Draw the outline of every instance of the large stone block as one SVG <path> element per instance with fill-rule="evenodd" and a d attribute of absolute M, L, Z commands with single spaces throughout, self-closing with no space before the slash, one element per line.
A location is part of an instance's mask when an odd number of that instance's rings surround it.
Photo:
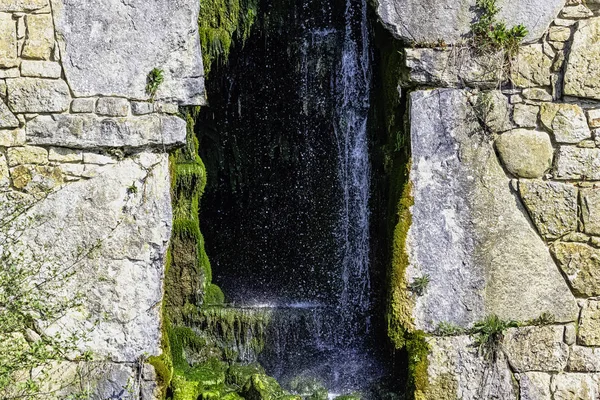
<path fill-rule="evenodd" d="M 397 37 L 406 41 L 435 43 L 439 40 L 444 40 L 447 44 L 455 43 L 468 36 L 471 30 L 471 25 L 476 18 L 476 0 L 378 0 L 377 12 L 384 25 Z M 524 0 L 517 2 L 512 2 L 508 0 L 498 0 L 498 4 L 502 9 L 498 16 L 498 20 L 507 22 L 508 27 L 523 23 L 530 33 L 525 39 L 526 43 L 537 41 L 545 32 L 549 25 L 564 5 L 565 0 Z"/>
<path fill-rule="evenodd" d="M 596 148 L 586 148 L 570 146 L 561 146 L 558 151 L 555 167 L 555 178 L 567 180 L 600 180 L 600 149 Z"/>
<path fill-rule="evenodd" d="M 7 67 L 12 67 L 16 65 L 17 61 L 17 38 L 16 21 L 13 19 L 11 14 L 5 13 L 0 13 L 0 68 Z M 2 6 L 0 4 L 0 11 Z"/>
<path fill-rule="evenodd" d="M 576 373 L 567 373 L 563 374 L 557 374 L 554 378 L 552 384 L 553 396 L 553 400 L 594 400 L 600 398 L 600 377 L 596 374 L 591 375 Z"/>
<path fill-rule="evenodd" d="M 526 372 L 518 375 L 520 391 L 520 400 L 552 400 L 551 385 L 551 375 L 543 372 Z"/>
<path fill-rule="evenodd" d="M 8 105 L 12 111 L 18 113 L 40 113 L 63 112 L 68 110 L 71 100 L 69 88 L 63 80 L 31 78 L 7 79 Z"/>
<path fill-rule="evenodd" d="M 545 54 L 542 44 L 534 44 L 521 47 L 511 66 L 511 81 L 517 86 L 527 88 L 541 86 L 551 86 L 551 81 L 550 77 L 551 73 L 552 59 Z"/>
<path fill-rule="evenodd" d="M 138 147 L 153 146 L 165 149 L 185 143 L 186 123 L 180 117 L 167 115 L 152 115 L 124 118 L 104 118 L 93 115 L 81 114 L 73 115 L 60 114 L 56 115 L 42 115 L 35 118 L 26 125 L 27 138 L 31 143 L 39 145 L 48 145 L 68 147 L 80 149 L 91 148 L 124 147 Z"/>
<path fill-rule="evenodd" d="M 48 0 L 3 0 L 0 3 L 0 11 L 5 12 L 28 12 L 37 10 L 42 8 L 48 5 Z"/>
<path fill-rule="evenodd" d="M 543 124 L 549 131 L 553 133 L 556 142 L 561 143 L 575 144 L 587 139 L 591 139 L 591 132 L 588 125 L 586 117 L 582 109 L 577 105 L 571 104 L 543 103 L 541 107 L 541 120 Z"/>
<path fill-rule="evenodd" d="M 15 128 L 19 128 L 19 121 L 15 116 L 8 108 L 4 102 L 0 98 L 0 129 Z"/>
<path fill-rule="evenodd" d="M 579 346 L 573 346 L 571 348 L 567 367 L 568 371 L 575 372 L 600 372 L 600 348 L 594 348 Z"/>
<path fill-rule="evenodd" d="M 565 276 L 568 278 L 575 294 L 581 296 L 591 297 L 600 295 L 600 250 L 583 243 L 557 242 L 551 246 L 551 250 Z"/>
<path fill-rule="evenodd" d="M 577 213 L 578 191 L 576 187 L 572 185 L 558 183 L 538 180 L 521 180 L 519 183 L 519 192 L 539 233 L 546 239 L 553 239 L 561 236 L 569 232 L 576 231 L 578 222 Z"/>
<path fill-rule="evenodd" d="M 22 53 L 22 57 L 45 60 L 50 60 L 53 52 L 55 40 L 54 39 L 54 32 L 52 16 L 49 14 L 38 14 L 34 15 L 27 15 L 26 17 L 27 34 Z"/>
<path fill-rule="evenodd" d="M 145 89 L 147 77 L 151 70 L 158 68 L 164 71 L 164 81 L 159 88 L 155 98 L 175 101 L 181 104 L 204 104 L 204 81 L 197 21 L 199 8 L 197 0 L 132 0 L 125 2 L 117 0 L 52 0 L 56 28 L 67 80 L 76 97 L 111 96 L 142 100 L 149 99 Z"/>
<path fill-rule="evenodd" d="M 566 366 L 569 353 L 569 347 L 563 341 L 564 326 L 559 325 L 552 326 L 531 326 L 519 328 L 512 328 L 507 331 L 504 338 L 502 347 L 508 358 L 509 362 L 513 369 L 519 372 L 540 371 L 555 372 L 562 371 Z"/>
<path fill-rule="evenodd" d="M 600 189 L 591 189 L 587 188 L 581 190 L 581 215 L 583 223 L 584 232 L 592 235 L 596 235 L 600 236 Z"/>
<path fill-rule="evenodd" d="M 478 351 L 477 346 L 471 337 L 465 336 L 458 337 L 438 338 L 431 339 L 429 343 L 431 348 L 428 370 L 429 384 L 422 398 L 429 400 L 478 400 L 482 399 L 513 400 L 518 397 L 518 386 L 514 380 L 505 356 L 502 352 L 498 352 L 496 360 L 485 359 Z"/>
<path fill-rule="evenodd" d="M 587 346 L 600 346 L 600 301 L 592 300 L 588 300 L 583 307 L 581 313 L 578 334 L 578 343 Z"/>
<path fill-rule="evenodd" d="M 412 165 L 411 176 L 414 200 L 412 224 L 407 238 L 410 265 L 407 270 L 408 279 L 426 274 L 430 276 L 430 282 L 424 296 L 417 297 L 413 315 L 417 329 L 432 331 L 442 322 L 449 322 L 466 327 L 490 314 L 496 314 L 504 319 L 521 321 L 537 318 L 543 311 L 555 315 L 559 321 L 572 321 L 577 318 L 578 310 L 575 300 L 538 233 L 533 229 L 516 194 L 511 191 L 509 181 L 498 160 L 491 140 L 481 128 L 464 91 L 449 89 L 418 91 L 411 94 L 410 109 L 412 148 Z"/>
<path fill-rule="evenodd" d="M 579 22 L 576 30 L 568 57 L 564 81 L 564 94 L 574 96 L 600 100 L 600 81 L 597 76 L 600 76 L 600 39 L 600 18 L 593 18 L 588 20 Z"/>
<path fill-rule="evenodd" d="M 545 132 L 521 129 L 516 129 L 509 132 L 503 133 L 496 141 L 496 146 L 504 165 L 510 173 L 517 177 L 526 178 L 539 178 L 543 176 L 545 172 L 551 168 L 553 156 L 553 148 L 549 137 Z"/>

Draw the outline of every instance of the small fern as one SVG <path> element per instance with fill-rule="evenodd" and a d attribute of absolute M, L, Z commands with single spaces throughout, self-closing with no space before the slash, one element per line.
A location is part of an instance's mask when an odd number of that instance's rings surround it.
<path fill-rule="evenodd" d="M 151 100 L 153 100 L 159 87 L 164 81 L 164 74 L 162 69 L 155 68 L 150 71 L 147 77 L 146 92 L 150 97 Z"/>

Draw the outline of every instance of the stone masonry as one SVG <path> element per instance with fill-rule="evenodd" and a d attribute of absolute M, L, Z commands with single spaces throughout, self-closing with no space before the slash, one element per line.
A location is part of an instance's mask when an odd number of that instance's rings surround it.
<path fill-rule="evenodd" d="M 160 354 L 164 262 L 172 224 L 168 151 L 186 142 L 186 124 L 177 114 L 180 105 L 201 105 L 205 103 L 203 73 L 197 24 L 199 6 L 197 0 L 0 0 L 0 214 L 3 219 L 18 210 L 16 223 L 25 226 L 17 244 L 25 259 L 42 259 L 44 264 L 70 265 L 75 273 L 56 290 L 56 299 L 75 293 L 83 296 L 82 305 L 54 323 L 40 328 L 40 334 L 53 335 L 59 332 L 79 332 L 78 352 L 55 364 L 55 375 L 65 381 L 79 374 L 88 374 L 90 398 L 154 399 L 158 395 L 155 371 L 143 361 L 150 356 Z M 146 78 L 154 67 L 163 70 L 164 79 L 153 99 L 146 91 Z M 59 382 L 49 388 L 56 398 L 65 398 L 70 389 L 61 387 Z M 78 361 L 83 354 L 92 355 L 89 362 Z"/>

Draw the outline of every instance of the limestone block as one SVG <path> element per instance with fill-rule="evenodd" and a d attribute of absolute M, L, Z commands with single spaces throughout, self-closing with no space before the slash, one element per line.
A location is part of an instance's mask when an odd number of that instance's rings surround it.
<path fill-rule="evenodd" d="M 520 127 L 527 128 L 534 128 L 537 126 L 537 122 L 540 108 L 534 105 L 516 104 L 513 111 L 513 119 L 516 125 Z"/>
<path fill-rule="evenodd" d="M 472 23 L 476 16 L 476 0 L 378 0 L 377 12 L 384 25 L 397 37 L 406 41 L 434 43 L 441 39 L 450 45 L 465 38 L 470 32 Z M 525 40 L 527 42 L 535 42 L 544 34 L 549 25 L 564 5 L 564 0 L 525 0 L 517 2 L 512 2 L 508 0 L 499 0 L 497 5 L 502 8 L 497 20 L 506 21 L 509 27 L 519 24 L 524 24 L 529 33 Z"/>
<path fill-rule="evenodd" d="M 428 368 L 429 384 L 423 398 L 429 400 L 454 400 L 458 399 L 467 400 L 491 399 L 504 400 L 515 400 L 518 396 L 518 388 L 512 377 L 506 358 L 500 351 L 496 360 L 488 361 L 478 353 L 478 350 L 471 337 L 465 336 L 443 338 L 432 338 L 429 342 L 431 349 Z"/>
<path fill-rule="evenodd" d="M 544 371 L 551 372 L 563 370 L 566 366 L 569 353 L 569 348 L 563 341 L 563 334 L 564 330 L 563 326 L 557 325 L 549 326 L 530 326 L 518 328 L 512 328 L 506 331 L 502 346 L 512 368 L 518 372 L 537 371 Z"/>
<path fill-rule="evenodd" d="M 57 79 L 61 77 L 62 67 L 61 69 L 60 63 L 52 61 L 43 61 L 23 60 L 21 63 L 21 76 L 26 77 L 51 78 Z"/>
<path fill-rule="evenodd" d="M 127 99 L 119 98 L 101 98 L 97 100 L 96 109 L 96 113 L 100 115 L 120 117 L 126 117 L 129 113 L 129 102 Z"/>
<path fill-rule="evenodd" d="M 93 113 L 95 109 L 96 99 L 94 98 L 78 98 L 73 100 L 71 104 L 71 113 Z"/>
<path fill-rule="evenodd" d="M 5 190 L 9 188 L 10 184 L 10 178 L 8 166 L 6 159 L 6 157 L 2 154 L 0 154 L 0 190 Z"/>
<path fill-rule="evenodd" d="M 177 114 L 179 111 L 179 107 L 176 103 L 156 102 L 154 104 L 154 111 L 156 112 L 170 114 Z"/>
<path fill-rule="evenodd" d="M 7 94 L 7 92 L 6 83 L 4 79 L 0 79 L 0 99 L 5 100 L 6 100 Z"/>
<path fill-rule="evenodd" d="M 417 297 L 412 317 L 417 328 L 432 332 L 442 322 L 448 322 L 467 328 L 490 314 L 496 314 L 506 320 L 525 320 L 537 318 L 542 312 L 548 312 L 561 321 L 574 321 L 579 313 L 575 300 L 554 262 L 543 240 L 531 225 L 515 193 L 511 191 L 510 182 L 496 156 L 491 138 L 480 127 L 466 92 L 452 89 L 411 92 L 410 103 L 412 166 L 410 175 L 414 200 L 412 223 L 407 238 L 409 260 L 407 279 L 428 274 L 430 282 L 424 295 Z"/>
<path fill-rule="evenodd" d="M 539 233 L 546 239 L 553 239 L 565 235 L 566 233 L 576 231 L 578 222 L 577 213 L 578 190 L 575 186 L 566 184 L 537 180 L 521 180 L 519 183 L 519 191 L 522 199 Z"/>
<path fill-rule="evenodd" d="M 561 42 L 565 42 L 569 40 L 571 36 L 571 29 L 570 27 L 558 26 L 554 26 L 549 29 L 548 35 L 548 39 L 551 41 Z"/>
<path fill-rule="evenodd" d="M 555 140 L 559 143 L 566 143 L 575 144 L 587 139 L 591 139 L 591 133 L 584 112 L 578 105 L 570 104 L 544 103 L 541 107 L 541 120 L 543 124 L 548 130 L 554 134 Z"/>
<path fill-rule="evenodd" d="M 560 146 L 557 155 L 555 171 L 555 179 L 583 180 L 587 179 L 596 180 L 600 179 L 600 149 L 594 148 L 586 148 L 570 146 Z"/>
<path fill-rule="evenodd" d="M 48 157 L 49 161 L 64 162 L 80 162 L 84 159 L 82 153 L 80 150 L 76 150 L 60 147 L 52 147 L 49 149 L 49 153 Z"/>
<path fill-rule="evenodd" d="M 527 178 L 537 178 L 542 177 L 546 170 L 551 168 L 553 156 L 553 148 L 549 137 L 545 132 L 520 129 L 516 129 L 500 135 L 496 142 L 496 147 L 505 166 L 510 173 L 518 177 Z"/>
<path fill-rule="evenodd" d="M 600 372 L 600 348 L 592 348 L 580 346 L 572 346 L 570 353 L 567 368 L 568 371 L 573 372 Z"/>
<path fill-rule="evenodd" d="M 519 52 L 512 62 L 511 73 L 511 80 L 516 86 L 525 88 L 541 86 L 551 86 L 550 76 L 551 72 L 552 59 L 545 54 L 541 44 L 531 44 L 533 45 L 522 46 L 519 50 Z"/>
<path fill-rule="evenodd" d="M 584 226 L 584 232 L 593 235 L 600 235 L 600 190 L 596 189 L 582 189 L 581 194 L 581 214 Z"/>
<path fill-rule="evenodd" d="M 149 114 L 153 112 L 153 107 L 152 103 L 146 102 L 142 102 L 134 101 L 132 102 L 131 103 L 132 113 L 135 115 L 142 115 Z"/>
<path fill-rule="evenodd" d="M 405 64 L 408 70 L 405 84 L 414 84 L 449 87 L 474 87 L 493 88 L 498 86 L 498 82 L 502 82 L 502 65 L 504 61 L 503 53 L 498 53 L 493 56 L 478 56 L 469 48 L 455 48 L 451 49 L 431 48 L 406 48 L 405 53 Z"/>
<path fill-rule="evenodd" d="M 551 374 L 540 372 L 528 372 L 519 374 L 520 398 L 522 400 L 552 400 L 552 394 L 550 389 L 551 383 Z"/>
<path fill-rule="evenodd" d="M 103 118 L 95 115 L 81 114 L 70 115 L 66 114 L 58 114 L 56 115 L 41 115 L 29 121 L 26 127 L 27 139 L 33 144 L 69 147 L 79 149 L 92 149 L 99 148 L 160 146 L 161 150 L 185 143 L 186 131 L 186 122 L 176 116 L 155 114 L 137 117 L 117 118 Z"/>
<path fill-rule="evenodd" d="M 597 39 L 600 35 L 600 18 L 596 17 L 585 21 L 580 21 L 576 30 L 568 57 L 566 70 L 564 80 L 564 94 L 572 96 L 596 99 L 600 101 L 600 81 L 597 76 L 600 76 L 600 43 Z"/>
<path fill-rule="evenodd" d="M 19 128 L 19 121 L 2 100 L 0 100 L 0 129 L 13 128 Z"/>
<path fill-rule="evenodd" d="M 586 346 L 600 346 L 600 301 L 588 300 L 583 307 L 581 313 L 578 334 L 578 344 Z"/>
<path fill-rule="evenodd" d="M 594 15 L 589 8 L 582 4 L 577 4 L 579 5 L 568 6 L 564 8 L 561 12 L 560 16 L 563 18 L 572 18 L 570 19 L 587 18 L 591 17 Z"/>
<path fill-rule="evenodd" d="M 600 128 L 600 109 L 593 109 L 585 111 L 587 115 L 588 121 L 588 125 L 589 123 L 590 128 Z"/>
<path fill-rule="evenodd" d="M 476 107 L 480 108 L 484 107 L 486 110 L 478 110 L 483 114 L 482 117 L 485 124 L 492 132 L 501 133 L 514 128 L 510 117 L 511 111 L 509 106 L 508 99 L 500 90 L 495 90 L 479 95 L 484 96 L 482 100 L 477 100 Z M 477 105 L 481 101 L 488 104 L 486 105 Z"/>
<path fill-rule="evenodd" d="M 65 81 L 51 79 L 29 78 L 19 78 L 7 80 L 8 100 L 8 104 L 13 112 L 24 113 L 36 113 L 41 112 L 45 113 L 56 112 L 63 112 L 68 110 L 71 101 L 69 89 Z"/>
<path fill-rule="evenodd" d="M 16 21 L 14 21 L 11 14 L 4 13 L 0 13 L 0 68 L 5 67 L 14 67 L 17 63 L 17 40 Z M 0 11 L 2 7 L 0 4 Z"/>
<path fill-rule="evenodd" d="M 19 68 L 15 67 L 14 68 L 2 69 L 0 69 L 0 79 L 11 78 L 16 78 L 20 76 L 19 72 Z"/>
<path fill-rule="evenodd" d="M 93 153 L 84 153 L 83 156 L 83 160 L 85 164 L 93 164 L 100 165 L 115 164 L 117 161 L 111 157 L 103 154 Z"/>
<path fill-rule="evenodd" d="M 600 393 L 599 378 L 597 374 L 592 375 L 573 373 L 563 373 L 555 376 L 552 384 L 552 388 L 554 395 L 553 400 L 591 400 L 600 398 Z"/>
<path fill-rule="evenodd" d="M 25 144 L 26 139 L 25 130 L 23 129 L 0 129 L 0 147 L 21 146 Z"/>
<path fill-rule="evenodd" d="M 565 324 L 564 340 L 566 344 L 570 346 L 576 343 L 576 328 L 574 324 L 567 324 L 566 326 Z"/>
<path fill-rule="evenodd" d="M 54 32 L 52 16 L 49 14 L 26 15 L 27 35 L 22 52 L 22 57 L 35 59 L 50 60 L 54 46 L 55 41 L 54 36 Z"/>
<path fill-rule="evenodd" d="M 83 164 L 74 164 L 66 163 L 64 164 L 59 164 L 58 167 L 64 175 L 65 175 L 73 177 L 80 177 L 84 175 L 85 165 Z"/>
<path fill-rule="evenodd" d="M 8 162 L 9 166 L 12 167 L 21 164 L 48 164 L 48 151 L 44 148 L 32 146 L 24 146 L 22 147 L 12 147 L 7 150 Z"/>
<path fill-rule="evenodd" d="M 0 4 L 0 12 L 28 12 L 38 10 L 43 8 L 48 5 L 48 0 L 3 0 Z"/>
<path fill-rule="evenodd" d="M 20 165 L 16 167 L 10 168 L 10 173 L 14 187 L 27 193 L 34 194 L 45 194 L 61 185 L 64 181 L 62 173 L 59 167 L 55 166 L 39 165 Z"/>
<path fill-rule="evenodd" d="M 527 88 L 529 89 L 524 89 L 522 93 L 523 97 L 529 100 L 541 101 L 548 102 L 546 101 L 551 101 L 553 100 L 552 95 L 550 95 L 546 89 L 538 88 Z"/>
<path fill-rule="evenodd" d="M 137 100 L 147 100 L 149 97 L 145 90 L 147 77 L 151 70 L 158 68 L 164 70 L 164 80 L 156 94 L 156 100 L 174 101 L 186 105 L 201 105 L 205 103 L 203 71 L 197 21 L 199 9 L 197 0 L 130 0 L 126 2 L 118 0 L 52 0 L 55 23 L 60 51 L 64 64 L 66 78 L 76 97 L 91 97 L 96 96 L 121 97 Z"/>
<path fill-rule="evenodd" d="M 574 243 L 556 242 L 551 246 L 551 250 L 565 276 L 569 279 L 573 291 L 576 295 L 589 297 L 600 295 L 600 250 L 583 243 Z"/>

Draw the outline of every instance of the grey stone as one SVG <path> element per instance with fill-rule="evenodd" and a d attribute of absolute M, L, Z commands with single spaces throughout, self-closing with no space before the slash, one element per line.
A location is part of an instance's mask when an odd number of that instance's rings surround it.
<path fill-rule="evenodd" d="M 164 70 L 164 80 L 156 94 L 156 99 L 177 102 L 184 105 L 201 105 L 205 103 L 203 72 L 197 22 L 199 9 L 197 0 L 130 0 L 125 3 L 119 0 L 52 0 L 56 28 L 59 40 L 60 51 L 64 64 L 66 78 L 76 97 L 108 96 L 129 98 L 135 100 L 145 100 L 149 98 L 145 90 L 147 77 L 151 70 L 158 68 Z"/>
<path fill-rule="evenodd" d="M 19 121 L 15 116 L 8 108 L 4 102 L 0 98 L 0 129 L 13 128 L 19 128 Z"/>
<path fill-rule="evenodd" d="M 114 147 L 136 147 L 157 146 L 161 149 L 165 149 L 185 143 L 186 131 L 186 123 L 180 117 L 156 114 L 136 117 L 118 118 L 103 118 L 93 115 L 81 114 L 75 115 L 59 114 L 57 115 L 41 115 L 28 122 L 26 127 L 27 137 L 32 144 L 69 147 L 79 149 L 87 149 Z"/>
<path fill-rule="evenodd" d="M 588 300 L 582 308 L 578 333 L 578 343 L 587 346 L 600 346 L 600 301 L 592 300 Z"/>
<path fill-rule="evenodd" d="M 149 114 L 153 112 L 153 104 L 149 102 L 142 102 L 132 101 L 131 104 L 132 113 L 135 115 L 142 115 Z"/>
<path fill-rule="evenodd" d="M 511 80 L 516 86 L 525 88 L 541 86 L 550 86 L 551 82 L 550 77 L 550 70 L 552 63 L 552 59 L 545 54 L 541 44 L 531 44 L 533 45 L 522 46 L 517 55 L 512 62 L 511 69 Z"/>
<path fill-rule="evenodd" d="M 21 76 L 26 77 L 53 78 L 57 79 L 61 77 L 62 69 L 60 63 L 52 61 L 43 61 L 23 60 L 21 63 Z"/>
<path fill-rule="evenodd" d="M 475 106 L 480 118 L 486 126 L 488 128 L 493 132 L 499 133 L 507 131 L 514 128 L 510 116 L 510 109 L 507 97 L 498 90 L 481 93 L 476 101 Z"/>
<path fill-rule="evenodd" d="M 112 164 L 116 163 L 118 161 L 111 157 L 106 155 L 95 153 L 84 153 L 83 155 L 83 159 L 84 163 L 89 164 L 103 165 Z"/>
<path fill-rule="evenodd" d="M 600 189 L 581 189 L 581 214 L 585 233 L 592 235 L 600 235 Z"/>
<path fill-rule="evenodd" d="M 457 47 L 448 49 L 436 48 L 405 48 L 405 61 L 407 69 L 407 75 L 404 79 L 404 84 L 413 84 L 450 87 L 471 87 L 494 88 L 503 80 L 502 66 L 504 62 L 503 52 L 492 56 L 478 56 L 471 48 Z"/>
<path fill-rule="evenodd" d="M 577 213 L 578 191 L 576 187 L 572 185 L 558 183 L 538 180 L 521 180 L 519 186 L 520 195 L 539 233 L 546 239 L 552 239 L 562 236 L 567 233 L 577 230 L 578 222 Z"/>
<path fill-rule="evenodd" d="M 570 346 L 576 343 L 576 328 L 574 324 L 568 324 L 566 326 L 565 324 L 564 338 L 564 342 L 568 345 Z"/>
<path fill-rule="evenodd" d="M 558 263 L 559 266 L 569 281 L 573 291 L 576 295 L 589 297 L 600 295 L 600 250 L 583 243 L 569 242 L 556 242 L 551 246 L 551 250 Z"/>
<path fill-rule="evenodd" d="M 573 296 L 551 257 L 545 244 L 530 224 L 525 211 L 510 188 L 509 180 L 498 161 L 491 141 L 482 130 L 464 91 L 447 89 L 441 90 L 412 92 L 410 99 L 410 113 L 413 163 L 410 176 L 413 187 L 412 225 L 408 233 L 409 265 L 406 279 L 427 274 L 431 279 L 425 294 L 416 298 L 413 316 L 416 328 L 432 332 L 443 321 L 466 327 L 490 314 L 496 314 L 506 320 L 527 320 L 537 318 L 543 311 L 553 315 L 560 321 L 572 321 L 576 319 L 578 309 Z"/>
<path fill-rule="evenodd" d="M 6 157 L 2 154 L 0 154 L 0 190 L 4 191 L 5 190 L 9 188 L 11 183 L 8 165 L 6 159 Z"/>
<path fill-rule="evenodd" d="M 81 177 L 84 173 L 84 167 L 86 167 L 82 164 L 63 163 L 58 165 L 58 167 L 64 175 L 77 177 Z"/>
<path fill-rule="evenodd" d="M 546 102 L 551 101 L 553 100 L 552 95 L 548 93 L 549 92 L 545 89 L 539 88 L 526 88 L 528 89 L 524 89 L 522 93 L 523 97 L 529 100 L 542 101 Z"/>
<path fill-rule="evenodd" d="M 571 372 L 600 372 L 600 348 L 592 348 L 580 346 L 573 346 L 571 349 L 568 361 L 567 370 Z"/>
<path fill-rule="evenodd" d="M 0 79 L 9 78 L 16 78 L 20 77 L 19 68 L 15 67 L 16 68 L 12 68 L 1 70 L 0 68 Z"/>
<path fill-rule="evenodd" d="M 555 376 L 552 383 L 553 391 L 553 400 L 592 400 L 600 398 L 600 391 L 599 378 L 597 374 L 592 375 L 575 373 L 563 373 Z"/>
<path fill-rule="evenodd" d="M 129 103 L 127 99 L 119 98 L 101 98 L 97 100 L 96 109 L 96 114 L 107 116 L 124 117 L 129 114 Z"/>
<path fill-rule="evenodd" d="M 25 130 L 23 129 L 12 129 L 14 130 L 6 129 L 2 129 L 0 132 L 0 146 L 2 147 L 21 146 L 25 144 L 26 139 Z"/>
<path fill-rule="evenodd" d="M 526 128 L 534 128 L 537 126 L 537 122 L 539 113 L 539 108 L 538 106 L 522 104 L 515 104 L 513 112 L 513 117 L 515 124 L 521 127 Z"/>
<path fill-rule="evenodd" d="M 505 356 L 500 351 L 496 360 L 489 361 L 480 355 L 472 338 L 467 336 L 458 336 L 445 338 L 433 338 L 428 341 L 431 349 L 429 357 L 428 373 L 429 383 L 423 397 L 416 397 L 431 400 L 454 400 L 458 399 L 467 400 L 493 399 L 500 400 L 515 400 L 518 396 L 518 386 L 514 380 Z"/>
<path fill-rule="evenodd" d="M 577 5 L 564 7 L 560 15 L 563 18 L 570 18 L 574 19 L 583 18 L 588 18 L 594 15 L 589 8 L 582 4 Z"/>
<path fill-rule="evenodd" d="M 559 325 L 549 325 L 547 326 L 530 326 L 518 328 L 510 328 L 505 334 L 502 347 L 508 358 L 511 367 L 518 372 L 538 371 L 557 372 L 563 370 L 566 366 L 569 353 L 569 348 L 563 341 L 563 337 L 564 327 Z"/>
<path fill-rule="evenodd" d="M 588 119 L 588 123 L 590 128 L 600 128 L 600 109 L 590 109 L 592 110 L 587 110 L 586 113 Z"/>
<path fill-rule="evenodd" d="M 8 100 L 8 104 L 13 112 L 24 113 L 32 113 L 43 112 L 47 113 L 54 112 L 63 112 L 68 110 L 71 100 L 69 89 L 65 81 L 59 80 L 55 80 L 35 78 L 19 78 L 7 80 Z"/>
<path fill-rule="evenodd" d="M 96 98 L 78 98 L 72 100 L 71 107 L 71 113 L 93 113 L 95 110 Z"/>
<path fill-rule="evenodd" d="M 543 372 L 528 372 L 519 374 L 520 398 L 522 400 L 552 400 L 552 394 L 550 389 L 551 375 Z"/>
<path fill-rule="evenodd" d="M 17 62 L 17 46 L 16 23 L 12 18 L 12 14 L 0 13 L 0 67 L 14 67 Z M 2 6 L 0 5 L 0 11 Z"/>
<path fill-rule="evenodd" d="M 572 96 L 596 99 L 600 101 L 600 80 L 597 79 L 600 74 L 600 43 L 597 39 L 600 35 L 600 18 L 596 17 L 586 21 L 580 21 L 576 30 L 568 57 L 566 70 L 564 80 L 564 94 Z"/>
<path fill-rule="evenodd" d="M 177 114 L 179 111 L 179 106 L 175 103 L 155 102 L 154 105 L 154 111 L 156 112 L 170 114 Z"/>
<path fill-rule="evenodd" d="M 22 147 L 12 147 L 7 150 L 8 163 L 9 167 L 12 167 L 21 164 L 48 164 L 48 151 L 44 148 L 32 146 L 24 146 Z"/>
<path fill-rule="evenodd" d="M 80 162 L 83 160 L 83 156 L 81 150 L 75 150 L 67 148 L 59 147 L 52 147 L 49 149 L 49 153 L 48 157 L 49 161 L 64 162 Z"/>
<path fill-rule="evenodd" d="M 47 60 L 50 60 L 54 46 L 54 33 L 52 16 L 49 14 L 40 14 L 34 15 L 30 14 L 25 17 L 27 28 L 27 36 L 23 48 L 21 56 L 27 58 Z"/>
<path fill-rule="evenodd" d="M 575 147 L 573 146 L 560 146 L 557 155 L 555 171 L 555 179 L 581 180 L 600 180 L 600 149 Z"/>
<path fill-rule="evenodd" d="M 5 12 L 27 12 L 36 10 L 44 8 L 48 4 L 48 0 L 3 0 L 0 4 L 0 11 Z"/>
<path fill-rule="evenodd" d="M 541 121 L 546 128 L 553 133 L 555 140 L 559 143 L 564 143 L 575 144 L 587 139 L 591 139 L 591 132 L 588 126 L 585 114 L 580 106 L 572 104 L 545 103 L 541 105 Z"/>
<path fill-rule="evenodd" d="M 496 141 L 496 146 L 504 165 L 510 173 L 518 177 L 527 178 L 537 178 L 542 177 L 547 170 L 551 168 L 553 156 L 553 148 L 549 137 L 545 132 L 530 130 L 516 129 L 500 135 Z"/>
<path fill-rule="evenodd" d="M 571 29 L 570 27 L 558 26 L 554 26 L 549 29 L 548 35 L 548 39 L 551 41 L 560 42 L 565 42 L 569 40 L 571 36 Z"/>
<path fill-rule="evenodd" d="M 467 36 L 471 30 L 471 25 L 476 16 L 475 11 L 476 0 L 378 0 L 377 9 L 378 14 L 384 25 L 397 37 L 406 41 L 434 43 L 441 39 L 450 44 L 456 43 Z M 497 20 L 505 21 L 509 27 L 519 24 L 524 24 L 529 33 L 525 39 L 526 42 L 534 42 L 541 38 L 552 21 L 564 5 L 564 0 L 525 0 L 517 2 L 511 2 L 507 0 L 499 0 L 497 5 L 502 8 Z"/>

